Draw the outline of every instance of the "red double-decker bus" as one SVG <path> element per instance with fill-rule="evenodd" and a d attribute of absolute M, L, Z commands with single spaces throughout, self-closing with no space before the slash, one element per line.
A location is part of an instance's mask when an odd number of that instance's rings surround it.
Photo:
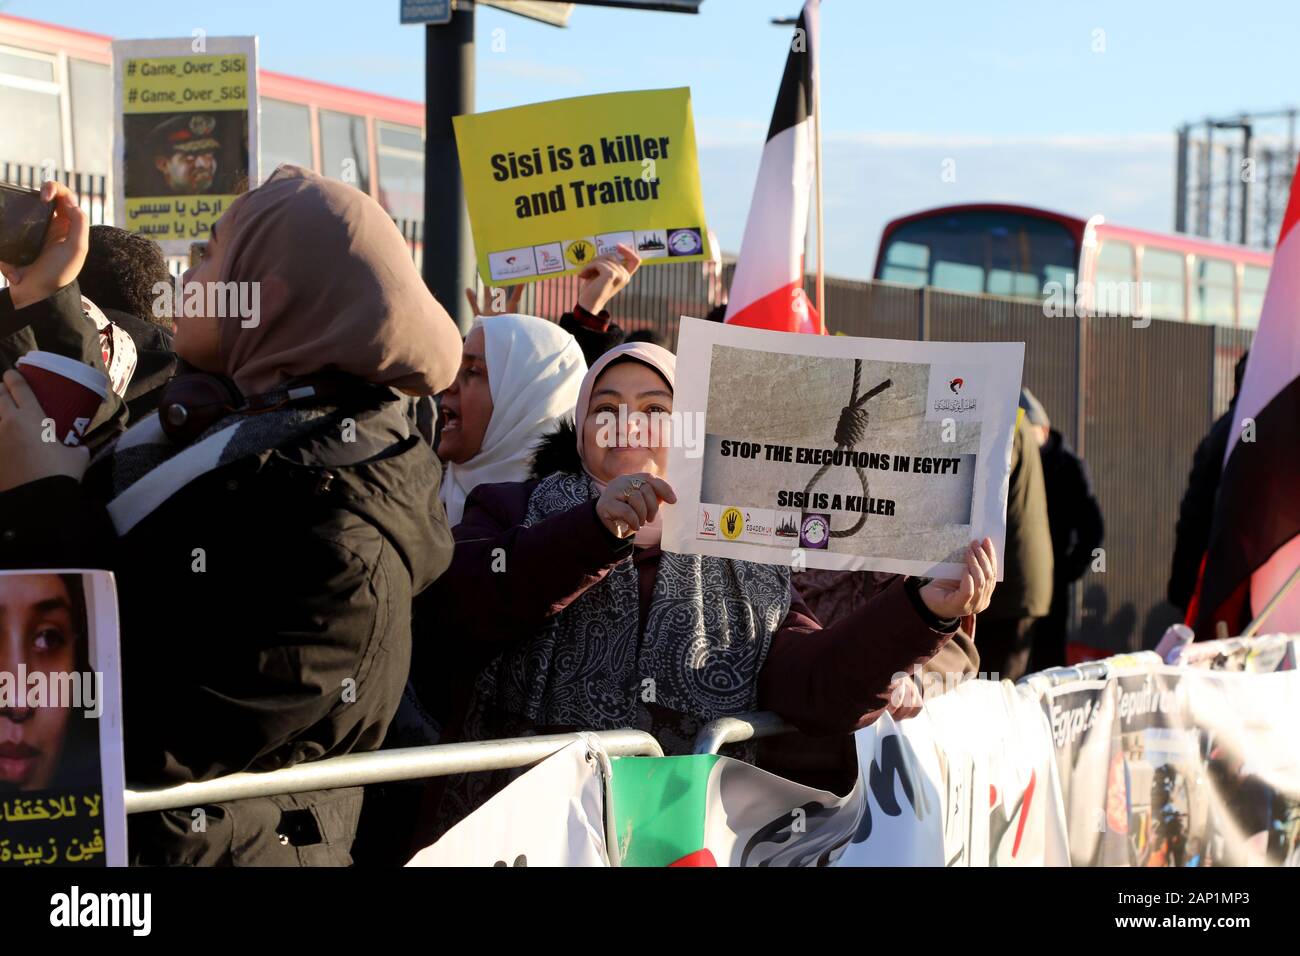
<path fill-rule="evenodd" d="M 916 213 L 889 221 L 882 234 L 874 275 L 876 279 L 908 285 L 1040 300 L 1058 290 L 1082 290 L 1080 300 L 1088 310 L 1149 315 L 1153 318 L 1247 328 L 1257 327 L 1272 257 L 1270 253 L 1242 246 L 1217 243 L 1191 236 L 1134 229 L 1109 223 L 1100 214 L 1087 219 L 1023 205 L 990 203 L 947 206 Z"/>

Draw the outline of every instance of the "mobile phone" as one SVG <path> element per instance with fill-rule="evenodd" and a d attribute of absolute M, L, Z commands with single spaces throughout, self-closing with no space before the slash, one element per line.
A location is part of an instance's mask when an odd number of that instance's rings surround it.
<path fill-rule="evenodd" d="M 0 184 L 0 261 L 14 265 L 27 265 L 35 261 L 40 252 L 53 216 L 54 203 L 42 201 L 39 192 Z"/>

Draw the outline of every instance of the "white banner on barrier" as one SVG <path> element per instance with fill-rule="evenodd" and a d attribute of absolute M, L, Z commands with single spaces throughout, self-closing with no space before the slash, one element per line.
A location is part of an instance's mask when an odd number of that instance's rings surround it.
<path fill-rule="evenodd" d="M 1080 866 L 1143 866 L 1295 865 L 1300 859 L 1300 741 L 1293 732 L 1300 693 L 1300 673 L 1293 670 L 1268 674 L 1165 667 L 1120 672 L 1105 681 L 1075 682 L 1045 691 L 1042 704 L 1051 721 L 1067 811 L 1071 861 Z"/>
<path fill-rule="evenodd" d="M 407 866 L 536 866 L 599 867 L 609 865 L 604 838 L 602 758 L 585 740 L 572 743 L 520 777 L 447 832 L 438 842 L 416 854 Z"/>
<path fill-rule="evenodd" d="M 856 734 L 859 775 L 852 792 L 842 797 L 793 783 L 735 759 L 712 756 L 615 760 L 609 805 L 625 865 L 760 866 L 1176 866 L 1300 864 L 1300 739 L 1293 731 L 1300 694 L 1300 671 L 1236 672 L 1155 666 L 1136 658 L 1117 662 L 1109 679 L 1017 688 L 1006 682 L 970 681 L 928 703 L 920 715 L 900 723 L 887 716 Z M 411 865 L 606 865 L 601 774 L 577 743 L 526 774 L 413 860 Z"/>

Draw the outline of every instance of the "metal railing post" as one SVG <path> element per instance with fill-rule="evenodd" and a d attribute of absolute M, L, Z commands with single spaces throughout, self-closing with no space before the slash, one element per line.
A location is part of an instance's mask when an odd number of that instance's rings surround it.
<path fill-rule="evenodd" d="M 211 780 L 152 790 L 125 790 L 125 802 L 127 814 L 204 805 L 235 800 L 406 780 L 416 780 L 459 773 L 516 768 L 540 762 L 573 742 L 595 736 L 610 756 L 663 756 L 662 748 L 654 737 L 645 731 L 627 730 L 548 735 L 398 749 L 343 755 L 274 771 L 237 773 Z"/>
<path fill-rule="evenodd" d="M 700 729 L 695 739 L 694 754 L 716 754 L 723 745 L 794 732 L 798 729 L 773 712 L 763 711 L 744 714 L 733 717 L 723 717 L 708 723 Z"/>

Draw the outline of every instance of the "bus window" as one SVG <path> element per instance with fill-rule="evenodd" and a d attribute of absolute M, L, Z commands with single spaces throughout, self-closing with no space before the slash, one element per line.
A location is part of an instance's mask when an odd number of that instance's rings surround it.
<path fill-rule="evenodd" d="M 259 148 L 261 173 L 263 181 L 268 178 L 277 166 L 287 163 L 309 169 L 313 169 L 310 114 L 307 106 L 262 97 L 260 105 L 261 115 Z"/>
<path fill-rule="evenodd" d="M 424 166 L 423 139 L 419 128 L 380 123 L 376 126 L 378 139 L 377 153 L 379 192 L 379 202 L 395 219 L 411 221 L 423 220 L 423 183 Z"/>
<path fill-rule="evenodd" d="M 1095 271 L 1094 282 L 1116 282 L 1129 283 L 1133 281 L 1135 260 L 1134 249 L 1130 243 L 1116 240 L 1107 240 L 1101 244 L 1095 263 Z"/>
<path fill-rule="evenodd" d="M 1184 273 L 1185 257 L 1183 253 L 1150 247 L 1146 247 L 1143 251 L 1141 281 L 1144 287 L 1142 296 L 1150 303 L 1150 313 L 1153 318 L 1182 321 L 1185 313 L 1185 296 Z"/>
<path fill-rule="evenodd" d="M 1231 326 L 1235 324 L 1235 296 L 1234 267 L 1229 261 L 1198 257 L 1195 266 L 1196 285 L 1193 292 L 1191 320 L 1195 322 Z"/>
<path fill-rule="evenodd" d="M 909 221 L 895 228 L 886 241 L 877 278 L 913 285 L 925 285 L 965 292 L 985 292 L 1022 298 L 1041 299 L 1044 285 L 1076 271 L 1078 260 L 1078 243 L 1066 225 L 1044 217 L 1008 211 L 958 210 Z"/>
<path fill-rule="evenodd" d="M 321 109 L 319 116 L 321 140 L 322 175 L 354 185 L 364 192 L 369 192 L 370 184 L 368 143 L 365 118 Z"/>
<path fill-rule="evenodd" d="M 0 121 L 4 132 L 3 143 L 0 147 L 0 160 L 39 167 L 46 166 L 58 169 L 65 167 L 59 94 L 61 88 L 55 78 L 54 58 L 7 48 L 0 48 Z"/>
<path fill-rule="evenodd" d="M 926 246 L 902 241 L 892 241 L 886 251 L 881 278 L 885 280 L 912 286 L 925 286 L 928 277 L 929 250 Z"/>
<path fill-rule="evenodd" d="M 1093 308 L 1098 315 L 1132 315 L 1141 303 L 1134 293 L 1135 252 L 1131 243 L 1115 240 L 1106 240 L 1101 245 L 1095 258 L 1093 275 L 1094 289 Z"/>
<path fill-rule="evenodd" d="M 74 59 L 68 59 L 72 128 L 75 168 L 82 172 L 108 174 L 112 168 L 112 142 L 113 128 L 111 68 L 107 65 Z"/>
<path fill-rule="evenodd" d="M 1244 265 L 1241 298 L 1240 327 L 1254 329 L 1258 326 L 1269 275 L 1269 271 L 1266 267 Z"/>
<path fill-rule="evenodd" d="M 937 288 L 962 292 L 980 293 L 984 291 L 984 271 L 980 266 L 957 262 L 942 261 L 935 264 L 932 285 Z"/>
<path fill-rule="evenodd" d="M 1041 290 L 1041 285 L 1036 276 L 1028 273 L 1016 273 L 1002 269 L 992 269 L 988 271 L 987 284 L 987 292 L 991 294 L 1014 297 L 1031 298 L 1037 297 Z"/>

